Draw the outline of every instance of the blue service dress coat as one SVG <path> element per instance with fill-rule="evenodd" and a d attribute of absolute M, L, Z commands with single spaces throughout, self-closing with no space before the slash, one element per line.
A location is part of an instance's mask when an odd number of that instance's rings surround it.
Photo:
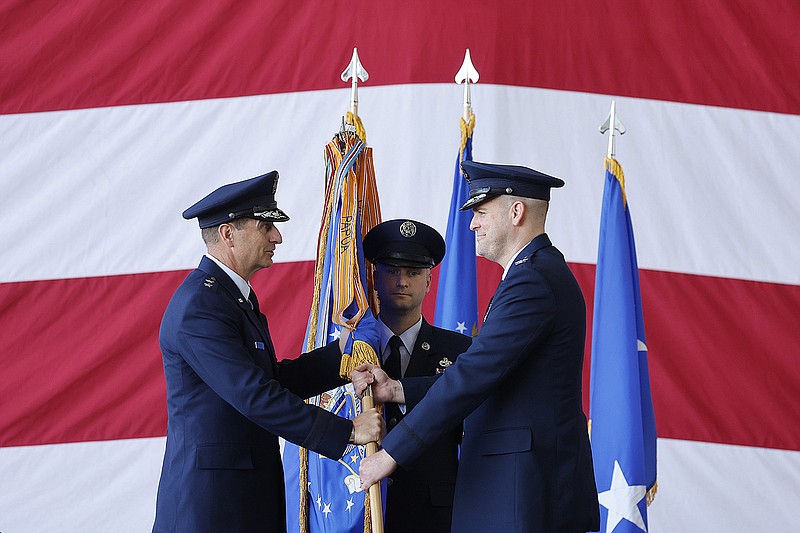
<path fill-rule="evenodd" d="M 158 491 L 154 532 L 218 533 L 281 532 L 286 530 L 283 473 L 277 436 L 338 460 L 347 446 L 353 422 L 306 403 L 301 400 L 345 383 L 338 376 L 341 355 L 337 342 L 294 359 L 278 362 L 263 313 L 256 313 L 231 279 L 218 265 L 205 256 L 197 269 L 190 273 L 171 299 L 162 320 L 160 338 L 167 387 L 168 427 L 165 454 Z"/>
<path fill-rule="evenodd" d="M 586 419 L 582 410 L 581 380 L 585 330 L 585 305 L 581 290 L 560 252 L 553 246 L 545 233 L 532 240 L 518 255 L 498 287 L 481 329 L 466 352 L 436 380 L 421 378 L 402 380 L 407 402 L 415 407 L 382 442 L 385 449 L 401 465 L 406 465 L 443 434 L 464 419 L 464 430 L 453 512 L 454 533 L 498 531 L 551 533 L 593 531 L 599 529 L 599 512 Z"/>
<path fill-rule="evenodd" d="M 416 459 L 403 468 L 398 468 L 389 478 L 386 501 L 385 533 L 449 533 L 451 526 L 452 509 L 458 464 L 458 446 L 461 440 L 462 429 L 460 424 L 440 437 Z M 435 376 L 444 371 L 463 352 L 470 346 L 471 338 L 455 332 L 432 326 L 423 319 L 421 327 L 404 377 Z M 387 404 L 387 430 L 391 431 L 404 417 L 396 404 Z"/>

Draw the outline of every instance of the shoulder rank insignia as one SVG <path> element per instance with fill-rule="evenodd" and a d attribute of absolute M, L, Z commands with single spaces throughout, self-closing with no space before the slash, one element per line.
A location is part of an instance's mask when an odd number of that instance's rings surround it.
<path fill-rule="evenodd" d="M 454 363 L 451 361 L 446 357 L 445 357 L 439 361 L 439 368 L 436 369 L 436 373 L 439 374 L 443 373 L 446 369 L 448 367 Z"/>
<path fill-rule="evenodd" d="M 216 280 L 214 277 L 210 277 L 205 279 L 204 284 L 205 286 L 210 288 L 211 287 L 215 284 Z"/>

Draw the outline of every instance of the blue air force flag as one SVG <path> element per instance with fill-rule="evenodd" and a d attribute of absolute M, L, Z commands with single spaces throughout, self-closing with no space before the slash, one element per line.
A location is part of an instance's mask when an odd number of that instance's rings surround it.
<path fill-rule="evenodd" d="M 647 352 L 643 321 L 638 270 L 632 225 L 625 194 L 623 171 L 616 160 L 607 157 L 595 287 L 590 395 L 591 441 L 601 516 L 601 533 L 619 533 L 647 531 L 647 503 L 655 492 L 656 476 L 656 429 L 650 389 Z"/>
<path fill-rule="evenodd" d="M 476 251 L 474 234 L 469 228 L 472 216 L 471 211 L 458 210 L 469 198 L 469 187 L 460 168 L 461 161 L 472 160 L 472 131 L 470 127 L 465 142 L 456 159 L 450 208 L 446 233 L 446 254 L 440 266 L 434 321 L 434 325 L 470 336 L 477 334 L 478 313 L 477 308 Z"/>

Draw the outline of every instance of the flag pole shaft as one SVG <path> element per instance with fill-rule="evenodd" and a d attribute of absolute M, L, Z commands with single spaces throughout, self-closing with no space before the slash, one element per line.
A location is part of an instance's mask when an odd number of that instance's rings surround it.
<path fill-rule="evenodd" d="M 372 527 L 372 533 L 384 533 L 383 524 L 382 505 L 380 487 L 380 483 L 375 483 L 369 488 L 371 521 Z M 371 386 L 368 386 L 362 399 L 362 404 L 364 411 L 374 407 L 374 401 L 371 390 Z M 372 455 L 378 451 L 378 446 L 376 442 L 371 442 L 366 444 L 366 456 Z"/>

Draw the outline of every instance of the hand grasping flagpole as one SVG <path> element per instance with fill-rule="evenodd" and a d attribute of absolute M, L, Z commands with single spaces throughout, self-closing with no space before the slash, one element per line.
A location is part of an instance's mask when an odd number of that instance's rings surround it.
<path fill-rule="evenodd" d="M 633 230 L 622 168 L 615 158 L 615 132 L 624 133 L 625 129 L 616 114 L 616 105 L 612 102 L 609 118 L 600 128 L 601 133 L 609 130 L 604 193 L 601 216 L 595 288 L 591 367 L 590 402 L 590 432 L 599 503 L 601 507 L 601 531 L 635 532 L 648 530 L 647 506 L 654 496 L 656 489 L 656 428 L 650 388 L 648 358 Z"/>

